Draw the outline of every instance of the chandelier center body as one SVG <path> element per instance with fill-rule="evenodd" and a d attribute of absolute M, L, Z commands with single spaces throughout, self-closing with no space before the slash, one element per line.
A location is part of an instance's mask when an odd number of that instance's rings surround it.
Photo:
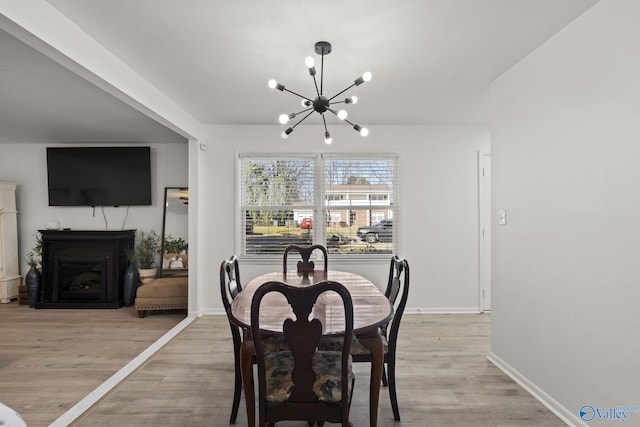
<path fill-rule="evenodd" d="M 328 110 L 330 105 L 330 101 L 329 100 L 326 96 L 321 95 L 317 97 L 316 97 L 313 102 L 313 107 L 315 111 L 321 114 L 322 114 Z"/>

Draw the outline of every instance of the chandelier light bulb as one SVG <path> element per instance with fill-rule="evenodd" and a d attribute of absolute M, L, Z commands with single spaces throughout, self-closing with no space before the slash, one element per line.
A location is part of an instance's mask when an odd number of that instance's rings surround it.
<path fill-rule="evenodd" d="M 285 88 L 284 85 L 277 83 L 277 81 L 273 79 L 271 79 L 270 81 L 269 79 L 268 85 L 270 88 L 275 89 L 282 91 L 284 91 Z"/>
<path fill-rule="evenodd" d="M 338 118 L 342 120 L 345 120 L 347 118 L 348 114 L 346 110 L 339 110 L 337 114 Z"/>
<path fill-rule="evenodd" d="M 330 144 L 332 143 L 332 139 L 329 133 L 330 132 L 325 132 L 325 138 L 324 140 L 325 144 Z"/>
<path fill-rule="evenodd" d="M 289 119 L 289 115 L 285 114 L 281 114 L 279 117 L 279 121 L 281 124 L 285 124 L 288 123 Z"/>
<path fill-rule="evenodd" d="M 356 104 L 358 101 L 357 95 L 356 97 L 355 95 L 345 99 L 345 103 L 348 104 Z"/>
<path fill-rule="evenodd" d="M 363 74 L 362 79 L 366 82 L 370 81 L 372 77 L 372 74 L 368 71 Z"/>
<path fill-rule="evenodd" d="M 302 101 L 301 99 L 301 105 L 304 107 L 311 107 L 313 102 L 307 99 L 303 99 Z"/>
<path fill-rule="evenodd" d="M 369 132 L 367 128 L 363 128 L 357 124 L 353 126 L 355 130 L 360 133 L 360 135 L 364 137 L 368 136 Z"/>
<path fill-rule="evenodd" d="M 305 58 L 305 64 L 307 68 L 313 68 L 315 63 L 314 58 L 310 56 L 309 56 Z"/>

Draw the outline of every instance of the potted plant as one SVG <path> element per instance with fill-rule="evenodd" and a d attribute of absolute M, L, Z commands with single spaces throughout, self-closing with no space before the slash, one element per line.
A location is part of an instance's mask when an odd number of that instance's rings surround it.
<path fill-rule="evenodd" d="M 187 252 L 188 246 L 187 242 L 183 238 L 179 237 L 180 238 L 174 238 L 169 234 L 164 241 L 164 247 L 165 253 L 170 254 L 184 254 Z"/>
<path fill-rule="evenodd" d="M 161 239 L 154 230 L 150 230 L 149 232 L 139 231 L 136 236 L 136 242 L 133 257 L 134 255 L 134 261 L 137 262 L 140 279 L 143 284 L 152 280 L 156 277 L 159 259 L 161 243 Z"/>
<path fill-rule="evenodd" d="M 41 276 L 42 246 L 42 239 L 39 231 L 35 236 L 35 245 L 27 255 L 27 262 L 30 268 L 25 277 L 25 282 L 29 307 L 34 307 L 38 300 L 39 296 L 41 281 Z"/>

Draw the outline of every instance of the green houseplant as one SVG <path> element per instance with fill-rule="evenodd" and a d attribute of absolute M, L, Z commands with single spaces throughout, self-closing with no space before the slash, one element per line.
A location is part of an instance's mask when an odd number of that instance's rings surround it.
<path fill-rule="evenodd" d="M 154 230 L 150 230 L 149 232 L 139 231 L 136 236 L 136 241 L 134 253 L 134 259 L 138 262 L 139 268 L 146 269 L 157 267 L 160 253 L 160 238 Z"/>
<path fill-rule="evenodd" d="M 132 255 L 134 262 L 137 262 L 140 279 L 142 283 L 146 283 L 152 280 L 156 277 L 161 245 L 161 238 L 153 229 L 148 232 L 140 231 L 136 234 L 136 239 L 134 252 Z"/>
<path fill-rule="evenodd" d="M 185 253 L 188 249 L 188 245 L 186 241 L 182 238 L 173 238 L 171 235 L 167 235 L 164 241 L 164 247 L 165 253 L 172 254 L 176 254 Z"/>

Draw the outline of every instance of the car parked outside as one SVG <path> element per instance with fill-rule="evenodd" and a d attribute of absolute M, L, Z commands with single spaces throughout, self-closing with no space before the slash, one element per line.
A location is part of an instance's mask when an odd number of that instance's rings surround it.
<path fill-rule="evenodd" d="M 313 227 L 313 222 L 312 218 L 303 218 L 300 224 L 300 228 L 303 229 L 312 229 Z"/>
<path fill-rule="evenodd" d="M 392 220 L 381 220 L 378 224 L 371 226 L 358 228 L 357 233 L 358 237 L 363 241 L 368 243 L 385 242 L 392 242 L 393 238 L 393 227 Z"/>

